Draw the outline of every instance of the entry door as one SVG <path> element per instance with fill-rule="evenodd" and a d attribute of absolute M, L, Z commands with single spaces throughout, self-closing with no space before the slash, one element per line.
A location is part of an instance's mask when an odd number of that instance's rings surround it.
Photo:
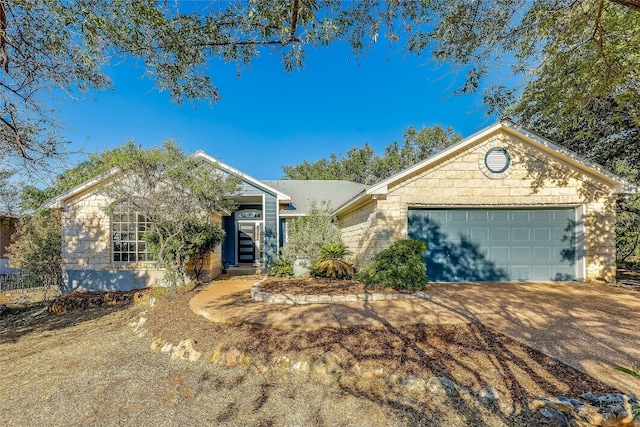
<path fill-rule="evenodd" d="M 257 245 L 257 227 L 255 222 L 238 222 L 238 238 L 237 242 L 238 254 L 238 263 L 253 263 L 256 261 Z"/>

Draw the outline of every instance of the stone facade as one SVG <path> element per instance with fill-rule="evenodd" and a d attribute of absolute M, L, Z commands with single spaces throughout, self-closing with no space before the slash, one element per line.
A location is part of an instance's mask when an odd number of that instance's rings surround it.
<path fill-rule="evenodd" d="M 112 261 L 111 219 L 106 210 L 111 202 L 107 197 L 95 191 L 88 190 L 68 200 L 62 214 L 61 222 L 62 234 L 62 255 L 65 278 L 63 291 L 67 293 L 79 290 L 106 291 L 134 289 L 161 285 L 164 271 L 153 262 L 126 263 Z M 222 272 L 220 248 L 206 258 L 202 274 L 207 278 L 214 278 Z"/>
<path fill-rule="evenodd" d="M 494 207 L 507 208 L 530 207 L 574 207 L 581 213 L 584 232 L 584 249 L 585 279 L 610 281 L 615 278 L 615 196 L 611 196 L 611 189 L 606 183 L 549 153 L 509 134 L 499 131 L 477 141 L 471 146 L 463 146 L 460 150 L 392 183 L 386 193 L 348 211 L 340 213 L 339 218 L 345 243 L 353 253 L 356 266 L 361 267 L 368 262 L 375 253 L 389 246 L 393 241 L 407 237 L 407 213 L 409 207 Z M 490 147 L 505 147 L 511 156 L 510 166 L 504 173 L 494 174 L 486 169 L 484 157 Z"/>

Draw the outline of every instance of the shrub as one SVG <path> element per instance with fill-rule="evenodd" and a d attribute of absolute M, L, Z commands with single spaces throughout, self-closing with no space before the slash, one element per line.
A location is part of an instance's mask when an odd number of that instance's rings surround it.
<path fill-rule="evenodd" d="M 341 233 L 337 223 L 336 217 L 331 213 L 333 208 L 325 201 L 318 203 L 312 200 L 310 210 L 308 215 L 294 218 L 289 222 L 288 241 L 287 245 L 283 250 L 283 255 L 293 259 L 297 258 L 311 260 L 316 259 L 321 248 L 327 244 L 338 243 L 341 241 Z"/>
<path fill-rule="evenodd" d="M 361 274 L 359 278 L 369 287 L 377 285 L 399 289 L 424 290 L 428 281 L 426 273 L 426 266 L 423 259 L 424 253 L 427 249 L 426 243 L 417 240 L 409 239 L 396 241 L 391 247 L 375 255 L 373 262 L 367 266 Z"/>
<path fill-rule="evenodd" d="M 30 216 L 26 216 L 20 219 L 16 232 L 13 236 L 14 243 L 8 247 L 8 255 L 11 266 L 22 269 L 26 283 L 30 286 L 44 286 L 48 288 L 59 288 L 62 283 L 62 266 L 61 249 L 62 241 L 60 233 L 60 213 L 54 210 L 43 209 Z"/>
<path fill-rule="evenodd" d="M 353 278 L 355 272 L 353 266 L 343 259 L 350 254 L 349 250 L 341 243 L 335 243 L 323 246 L 319 252 L 318 259 L 312 271 L 313 276 L 337 279 L 349 279 Z"/>
<path fill-rule="evenodd" d="M 294 273 L 293 266 L 293 262 L 291 259 L 284 257 L 280 257 L 274 261 L 270 265 L 270 270 L 272 274 L 278 277 L 292 277 Z"/>

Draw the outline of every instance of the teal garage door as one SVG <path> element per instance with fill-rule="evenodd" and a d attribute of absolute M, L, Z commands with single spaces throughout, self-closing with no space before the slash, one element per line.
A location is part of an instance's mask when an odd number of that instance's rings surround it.
<path fill-rule="evenodd" d="M 408 237 L 425 241 L 428 247 L 425 257 L 429 281 L 457 282 L 462 281 L 563 281 L 576 279 L 576 229 L 574 209 L 408 209 Z"/>

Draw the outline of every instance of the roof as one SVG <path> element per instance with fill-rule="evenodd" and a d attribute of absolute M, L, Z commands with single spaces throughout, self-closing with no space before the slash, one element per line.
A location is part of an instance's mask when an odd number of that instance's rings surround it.
<path fill-rule="evenodd" d="M 305 215 L 309 213 L 313 201 L 319 202 L 324 200 L 328 202 L 332 209 L 339 207 L 368 186 L 347 180 L 263 180 L 262 182 L 291 196 L 290 206 L 294 209 L 286 209 L 281 211 L 281 216 L 296 216 Z"/>
<path fill-rule="evenodd" d="M 226 164 L 198 149 L 192 156 L 201 158 L 217 165 L 218 168 L 230 174 L 235 175 L 267 192 L 275 195 L 278 199 L 287 201 L 291 199 L 289 195 L 283 193 L 277 189 L 270 186 L 261 181 Z M 83 192 L 91 189 L 101 184 L 121 171 L 117 168 L 114 168 L 106 173 L 93 178 L 65 192 L 46 202 L 45 206 L 51 208 L 63 208 L 66 201 L 75 196 Z"/>
<path fill-rule="evenodd" d="M 339 214 L 349 210 L 354 206 L 375 198 L 386 195 L 390 186 L 410 175 L 428 168 L 445 158 L 454 156 L 470 147 L 478 141 L 492 134 L 502 131 L 522 139 L 548 153 L 560 158 L 575 167 L 598 177 L 609 183 L 612 187 L 612 192 L 616 194 L 640 194 L 640 187 L 606 170 L 602 166 L 583 158 L 570 150 L 555 144 L 549 140 L 534 133 L 507 120 L 503 120 L 481 130 L 440 152 L 392 176 L 372 185 L 359 193 L 335 209 L 334 214 Z"/>

